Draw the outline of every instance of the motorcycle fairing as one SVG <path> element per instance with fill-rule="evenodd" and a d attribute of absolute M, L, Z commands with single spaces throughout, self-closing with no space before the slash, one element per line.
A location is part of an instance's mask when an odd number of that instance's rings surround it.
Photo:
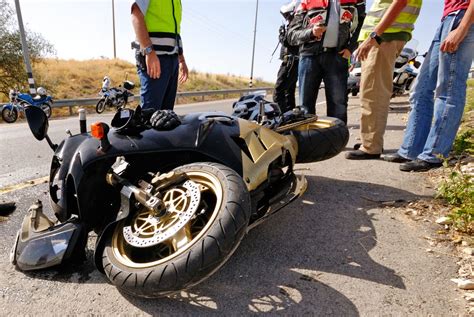
<path fill-rule="evenodd" d="M 5 109 L 12 110 L 14 106 L 10 103 L 3 105 L 2 109 Z"/>
<path fill-rule="evenodd" d="M 282 160 L 281 165 L 294 165 L 297 148 L 296 141 L 289 141 L 288 138 L 265 128 L 257 124 L 218 113 L 197 113 L 184 116 L 181 125 L 170 131 L 144 130 L 140 134 L 126 135 L 118 133 L 113 129 L 107 134 L 112 148 L 105 153 L 98 153 L 99 141 L 86 134 L 69 137 L 60 145 L 53 160 L 50 187 L 52 193 L 57 192 L 60 198 L 52 194 L 53 207 L 58 218 L 62 221 L 77 213 L 80 218 L 90 222 L 96 222 L 98 217 L 119 207 L 120 199 L 113 189 L 105 183 L 105 175 L 117 156 L 124 156 L 136 169 L 136 174 L 168 170 L 176 166 L 196 161 L 211 161 L 218 162 L 230 167 L 243 177 L 250 191 L 265 183 L 270 164 L 276 160 Z M 112 206 L 99 203 L 103 196 L 114 202 Z M 99 190 L 104 192 L 97 196 Z"/>

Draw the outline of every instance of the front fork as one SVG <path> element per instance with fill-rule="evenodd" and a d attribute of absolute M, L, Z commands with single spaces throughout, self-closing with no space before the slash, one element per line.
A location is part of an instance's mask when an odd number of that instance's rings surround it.
<path fill-rule="evenodd" d="M 112 165 L 111 170 L 107 173 L 106 178 L 107 183 L 115 187 L 121 187 L 121 208 L 116 220 L 124 219 L 130 214 L 130 210 L 132 206 L 132 199 L 155 213 L 158 218 L 166 214 L 166 208 L 161 193 L 164 189 L 187 180 L 187 176 L 183 173 L 176 173 L 172 172 L 160 175 L 158 174 L 154 174 L 150 184 L 142 179 L 138 183 L 138 187 L 134 185 L 129 181 L 123 177 L 130 165 L 125 159 L 124 157 L 117 157 L 116 162 Z"/>

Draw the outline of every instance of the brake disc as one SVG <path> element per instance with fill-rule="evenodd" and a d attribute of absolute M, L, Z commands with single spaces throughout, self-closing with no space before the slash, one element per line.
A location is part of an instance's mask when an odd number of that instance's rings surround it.
<path fill-rule="evenodd" d="M 183 229 L 190 220 L 195 214 L 199 206 L 201 194 L 199 185 L 189 179 L 181 185 L 173 187 L 165 192 L 163 200 L 166 208 L 166 212 L 162 217 L 157 217 L 153 211 L 145 208 L 134 217 L 129 225 L 123 227 L 123 236 L 127 243 L 135 247 L 141 248 L 153 246 L 163 242 L 171 238 L 182 229 Z"/>

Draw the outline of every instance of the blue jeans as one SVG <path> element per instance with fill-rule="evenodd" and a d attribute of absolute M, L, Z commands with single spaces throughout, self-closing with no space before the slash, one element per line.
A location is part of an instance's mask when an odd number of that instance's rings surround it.
<path fill-rule="evenodd" d="M 178 55 L 160 55 L 159 58 L 161 69 L 161 73 L 160 78 L 156 79 L 150 78 L 145 69 L 139 66 L 136 68 L 140 79 L 141 87 L 141 105 L 142 109 L 153 108 L 157 110 L 164 109 L 173 109 L 174 107 L 176 97 L 179 71 Z"/>
<path fill-rule="evenodd" d="M 474 25 L 471 25 L 469 32 L 460 45 L 457 51 L 453 53 L 445 53 L 440 51 L 440 46 L 449 33 L 458 26 L 466 11 L 462 11 L 454 15 L 450 15 L 444 18 L 436 33 L 416 81 L 414 90 L 410 97 L 410 102 L 412 109 L 408 121 L 403 143 L 398 152 L 400 156 L 409 159 L 419 159 L 432 163 L 438 163 L 448 156 L 455 138 L 462 116 L 465 105 L 466 95 L 466 82 L 474 55 Z"/>
<path fill-rule="evenodd" d="M 324 81 L 327 105 L 327 115 L 333 117 L 338 118 L 347 123 L 347 105 L 348 101 L 347 90 L 348 68 L 348 60 L 344 58 L 335 51 L 321 53 L 317 55 L 301 56 L 300 59 L 298 76 L 299 74 L 300 103 L 310 114 L 316 114 L 316 102 L 321 81 Z"/>

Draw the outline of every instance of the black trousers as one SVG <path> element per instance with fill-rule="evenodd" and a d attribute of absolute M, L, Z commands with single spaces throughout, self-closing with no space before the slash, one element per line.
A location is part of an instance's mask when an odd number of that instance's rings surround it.
<path fill-rule="evenodd" d="M 282 63 L 278 72 L 277 79 L 274 90 L 273 99 L 279 106 L 283 113 L 292 109 L 296 107 L 295 96 L 296 85 L 298 78 L 298 57 L 290 57 L 285 59 Z"/>

